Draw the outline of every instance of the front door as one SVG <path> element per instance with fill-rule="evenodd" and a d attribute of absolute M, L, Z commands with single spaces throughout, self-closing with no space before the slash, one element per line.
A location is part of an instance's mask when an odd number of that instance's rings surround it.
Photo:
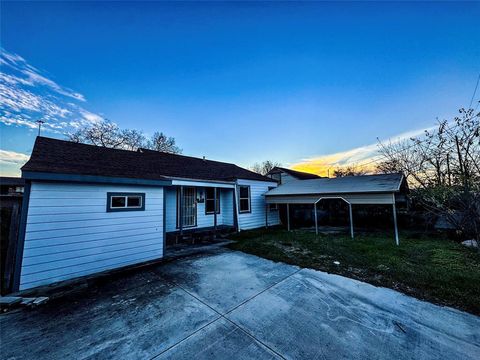
<path fill-rule="evenodd" d="M 183 187 L 183 197 L 181 203 L 180 200 L 181 189 L 178 189 L 177 198 L 177 222 L 179 229 L 182 223 L 183 228 L 196 226 L 196 189 L 193 187 Z M 180 212 L 180 205 L 182 210 Z"/>

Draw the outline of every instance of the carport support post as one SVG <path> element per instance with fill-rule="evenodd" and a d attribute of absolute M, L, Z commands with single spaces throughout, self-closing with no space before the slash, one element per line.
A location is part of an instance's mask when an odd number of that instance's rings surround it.
<path fill-rule="evenodd" d="M 315 202 L 314 205 L 314 210 L 315 226 L 315 230 L 317 236 L 318 234 L 318 227 L 317 210 L 317 202 Z"/>
<path fill-rule="evenodd" d="M 287 205 L 287 230 L 290 231 L 290 208 L 288 202 Z"/>
<path fill-rule="evenodd" d="M 395 196 L 393 193 L 393 205 L 392 203 L 393 213 L 394 224 L 395 238 L 396 244 L 398 247 L 399 243 L 399 240 L 397 222 L 396 206 L 395 201 Z"/>
<path fill-rule="evenodd" d="M 350 226 L 351 238 L 354 239 L 353 221 L 352 205 L 353 204 L 349 203 L 349 210 L 350 222 Z"/>
<path fill-rule="evenodd" d="M 268 213 L 269 205 L 265 200 L 265 228 L 268 229 Z"/>

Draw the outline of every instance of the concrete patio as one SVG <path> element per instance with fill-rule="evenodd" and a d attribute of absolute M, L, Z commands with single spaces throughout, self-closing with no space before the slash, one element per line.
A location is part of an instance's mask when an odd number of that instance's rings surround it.
<path fill-rule="evenodd" d="M 32 310 L 23 309 L 0 315 L 2 359 L 136 359 L 203 358 L 258 359 L 269 358 L 340 359 L 476 359 L 480 351 L 480 318 L 466 313 L 420 301 L 391 290 L 374 286 L 339 276 L 272 262 L 254 256 L 215 247 L 203 253 L 143 269 L 107 280 Z"/>

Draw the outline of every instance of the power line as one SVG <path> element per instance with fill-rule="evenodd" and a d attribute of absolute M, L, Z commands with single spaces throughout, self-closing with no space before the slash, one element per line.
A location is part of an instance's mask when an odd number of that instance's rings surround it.
<path fill-rule="evenodd" d="M 408 146 L 397 151 L 391 153 L 391 155 L 396 154 L 398 154 L 412 148 L 413 147 L 425 142 L 429 139 L 424 139 L 416 142 Z M 378 162 L 384 160 L 383 158 L 387 158 L 387 156 L 382 154 L 380 154 L 375 156 L 381 157 L 381 158 L 372 160 L 368 162 L 358 164 L 359 167 L 363 167 L 370 164 Z M 450 129 L 453 129 L 459 126 L 458 124 L 454 124 Z M 448 149 L 445 150 L 450 150 L 454 148 L 455 145 L 451 145 Z M 377 140 L 379 140 L 378 137 Z"/>
<path fill-rule="evenodd" d="M 476 93 L 480 80 L 480 73 L 479 73 L 476 84 L 471 100 L 470 99 L 469 109 L 472 108 L 473 101 L 474 101 Z M 478 105 L 477 106 L 478 108 Z"/>
<path fill-rule="evenodd" d="M 360 162 L 356 164 L 355 163 L 351 164 L 354 166 L 358 166 L 360 168 L 364 168 L 365 166 L 383 161 L 388 160 L 388 156 L 383 154 L 374 155 L 379 158 L 371 160 L 365 163 Z M 403 152 L 419 144 L 423 143 L 429 139 L 424 139 L 416 142 L 406 147 L 390 153 L 390 155 L 398 154 Z M 454 144 L 449 147 L 444 150 L 454 150 L 456 144 Z M 453 126 L 449 129 L 453 129 L 459 126 L 460 125 L 457 124 Z M 332 166 L 329 166 L 328 171 L 329 172 L 330 172 L 330 168 L 335 168 L 335 167 L 332 163 Z M 330 177 L 329 174 L 328 177 Z"/>
<path fill-rule="evenodd" d="M 394 152 L 391 153 L 391 155 L 396 154 L 398 154 L 407 150 L 419 144 L 423 143 L 429 139 L 424 139 L 411 144 L 411 145 Z M 380 155 L 375 155 L 380 158 L 369 161 L 369 162 L 358 164 L 359 167 L 363 167 L 370 164 L 376 163 L 385 159 L 382 158 L 387 158 L 387 156 L 382 154 L 378 154 Z M 473 108 L 472 107 L 473 101 L 475 98 L 476 92 L 478 88 L 478 86 L 480 82 L 480 72 L 479 74 L 474 91 L 469 105 L 469 109 Z M 453 129 L 459 126 L 459 124 L 455 124 L 449 129 Z M 479 101 L 474 111 L 479 107 L 480 103 L 480 101 Z M 450 150 L 454 148 L 454 145 L 449 148 L 446 150 Z M 376 139 L 380 142 L 378 138 Z"/>

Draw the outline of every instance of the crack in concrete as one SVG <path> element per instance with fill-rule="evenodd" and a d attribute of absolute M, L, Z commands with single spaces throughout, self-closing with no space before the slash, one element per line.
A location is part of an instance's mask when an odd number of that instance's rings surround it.
<path fill-rule="evenodd" d="M 237 305 L 223 314 L 198 297 L 187 290 L 177 283 L 166 279 L 161 276 L 166 282 L 173 286 L 177 287 L 201 303 L 206 306 L 220 316 L 196 330 L 186 337 L 162 351 L 158 354 L 149 359 L 154 360 L 163 354 L 169 351 L 180 344 L 193 336 L 208 326 L 220 320 L 220 319 L 224 319 L 233 325 L 252 339 L 256 342 L 260 344 L 271 352 L 276 355 L 282 359 L 286 359 L 285 357 L 257 338 L 252 334 L 235 322 L 227 317 L 226 316 L 243 305 L 277 285 L 281 283 L 287 279 L 301 271 L 301 268 L 292 273 L 276 282 L 254 295 Z"/>

